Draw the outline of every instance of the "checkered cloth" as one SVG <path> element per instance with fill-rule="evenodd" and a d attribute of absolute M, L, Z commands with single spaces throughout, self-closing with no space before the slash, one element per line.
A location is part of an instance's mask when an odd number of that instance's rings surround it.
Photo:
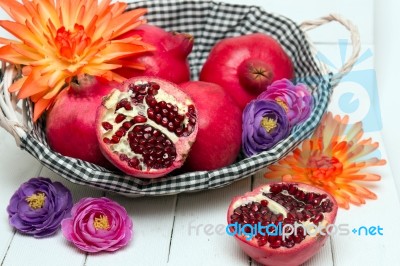
<path fill-rule="evenodd" d="M 33 130 L 23 141 L 22 148 L 29 152 L 44 165 L 65 178 L 73 182 L 132 196 L 147 195 L 164 195 L 218 188 L 242 179 L 275 162 L 286 155 L 313 132 L 327 108 L 332 88 L 330 80 L 331 75 L 324 76 L 318 67 L 313 57 L 307 40 L 297 24 L 284 17 L 269 13 L 256 6 L 235 5 L 209 1 L 172 1 L 158 0 L 156 1 L 141 1 L 128 4 L 129 8 L 146 7 L 148 11 L 147 18 L 149 23 L 157 25 L 167 30 L 190 33 L 196 38 L 194 48 L 189 58 L 192 76 L 196 81 L 200 70 L 207 57 L 210 50 L 216 42 L 224 38 L 258 32 L 269 34 L 279 41 L 293 61 L 295 67 L 297 80 L 307 83 L 312 90 L 316 105 L 311 116 L 306 122 L 294 128 L 290 136 L 276 145 L 273 149 L 261 153 L 250 158 L 244 158 L 229 166 L 218 170 L 187 173 L 155 179 L 145 179 L 133 178 L 118 172 L 112 172 L 93 164 L 80 160 L 63 156 L 51 150 L 48 146 L 43 128 L 45 120 L 33 125 Z"/>

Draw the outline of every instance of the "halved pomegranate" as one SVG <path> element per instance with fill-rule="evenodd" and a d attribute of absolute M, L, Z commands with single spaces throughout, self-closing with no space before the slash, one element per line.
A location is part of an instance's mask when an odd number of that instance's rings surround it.
<path fill-rule="evenodd" d="M 135 177 L 154 178 L 162 176 L 181 166 L 185 160 L 192 145 L 195 140 L 198 129 L 197 118 L 197 111 L 192 100 L 174 84 L 162 79 L 144 76 L 132 78 L 122 83 L 119 89 L 113 91 L 104 99 L 102 104 L 98 109 L 96 122 L 97 126 L 97 137 L 100 144 L 100 148 L 104 155 L 117 167 L 124 172 Z"/>
<path fill-rule="evenodd" d="M 337 203 L 331 195 L 320 189 L 312 186 L 300 183 L 270 183 L 233 199 L 228 210 L 227 219 L 230 232 L 235 234 L 235 238 L 244 252 L 254 260 L 264 265 L 283 266 L 300 265 L 317 253 L 324 244 L 336 219 L 337 209 Z"/>

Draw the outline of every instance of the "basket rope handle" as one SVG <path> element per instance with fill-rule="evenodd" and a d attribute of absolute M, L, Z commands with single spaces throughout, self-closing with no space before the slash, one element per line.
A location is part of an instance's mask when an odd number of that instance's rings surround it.
<path fill-rule="evenodd" d="M 17 97 L 13 94 L 9 93 L 8 89 L 13 83 L 18 71 L 14 65 L 7 64 L 6 62 L 1 62 L 1 71 L 3 75 L 0 85 L 0 126 L 13 136 L 18 147 L 21 145 L 21 139 L 27 136 L 28 128 L 28 118 L 26 114 L 26 109 L 25 100 L 18 101 Z M 22 104 L 21 106 L 18 104 Z"/>
<path fill-rule="evenodd" d="M 305 32 L 306 32 L 323 25 L 332 22 L 337 22 L 344 26 L 350 33 L 351 40 L 352 44 L 352 54 L 344 64 L 339 70 L 338 73 L 334 74 L 332 78 L 332 84 L 334 88 L 346 74 L 351 71 L 351 70 L 358 59 L 361 48 L 361 44 L 360 39 L 358 28 L 349 20 L 337 14 L 330 14 L 315 20 L 304 21 L 304 22 L 300 24 L 300 28 Z M 313 46 L 312 42 L 309 42 L 315 52 L 316 50 L 314 46 Z M 327 69 L 327 65 L 323 64 L 324 68 Z"/>

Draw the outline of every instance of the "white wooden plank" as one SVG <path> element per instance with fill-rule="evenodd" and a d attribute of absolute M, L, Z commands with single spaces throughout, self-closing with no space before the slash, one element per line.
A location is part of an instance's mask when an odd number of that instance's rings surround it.
<path fill-rule="evenodd" d="M 1 149 L 0 156 L 0 178 L 1 182 L 0 189 L 0 230 L 1 234 L 0 241 L 0 264 L 3 259 L 7 251 L 11 240 L 14 235 L 14 232 L 8 221 L 8 215 L 6 211 L 10 198 L 22 183 L 39 173 L 41 165 L 27 153 L 17 148 L 14 140 L 4 129 L 0 128 L 0 145 Z"/>
<path fill-rule="evenodd" d="M 86 257 L 85 253 L 80 251 L 72 245 L 62 236 L 61 229 L 56 235 L 39 240 L 29 236 L 27 236 L 17 233 L 14 237 L 4 261 L 4 266 L 16 266 L 33 265 L 52 266 L 56 264 L 60 266 L 76 266 L 84 265 L 85 257 Z M 58 181 L 62 183 L 70 189 L 72 193 L 74 203 L 84 197 L 99 197 L 103 195 L 102 191 L 84 186 L 74 184 L 62 178 L 46 168 L 44 167 L 39 176 L 47 177 L 54 181 Z M 45 252 L 49 250 L 52 252 Z"/>
<path fill-rule="evenodd" d="M 400 157 L 400 153 L 398 137 L 398 124 L 394 121 L 398 120 L 398 99 L 400 99 L 400 90 L 392 84 L 398 84 L 398 65 L 400 57 L 400 34 L 393 34 L 393 29 L 400 27 L 400 16 L 397 14 L 400 9 L 400 2 L 395 0 L 388 0 L 386 1 L 375 1 L 375 33 L 376 60 L 375 64 L 378 77 L 378 81 L 380 96 L 383 127 L 383 134 L 389 158 L 398 161 Z M 394 162 L 392 165 L 393 176 L 396 176 L 395 181 L 397 185 L 397 191 L 400 195 L 400 164 Z M 388 145 L 389 143 L 398 145 Z"/>
<path fill-rule="evenodd" d="M 242 252 L 232 237 L 226 234 L 225 229 L 227 223 L 226 218 L 228 207 L 232 198 L 242 194 L 250 190 L 250 177 L 223 188 L 192 194 L 185 194 L 179 195 L 178 200 L 174 228 L 168 265 L 181 266 L 190 265 L 194 266 L 199 265 L 249 265 L 249 258 Z"/>
<path fill-rule="evenodd" d="M 362 43 L 368 44 L 372 44 L 374 39 L 373 31 L 374 23 L 374 0 L 356 0 L 348 1 L 344 0 L 332 1 L 306 0 L 302 1 L 292 0 L 279 1 L 269 0 L 249 0 L 245 1 L 241 0 L 224 0 L 223 2 L 238 4 L 254 5 L 263 7 L 267 11 L 283 15 L 289 18 L 299 24 L 307 20 L 313 20 L 332 13 L 340 14 L 353 22 L 358 28 L 360 32 Z M 316 42 L 325 43 L 336 43 L 338 39 L 348 38 L 349 34 L 343 27 L 335 23 L 331 25 L 322 26 L 321 29 L 316 29 L 311 32 L 311 36 Z"/>
<path fill-rule="evenodd" d="M 125 248 L 113 253 L 104 253 L 92 255 L 88 255 L 85 266 L 134 265 L 166 265 L 168 257 L 172 228 L 173 226 L 176 196 L 154 197 L 130 198 L 114 195 L 107 193 L 107 197 L 115 200 L 126 208 L 128 213 L 133 220 L 133 227 L 134 231 L 132 241 Z"/>
<path fill-rule="evenodd" d="M 398 248 L 398 238 L 400 235 L 400 229 L 398 225 L 400 218 L 400 207 L 399 198 L 396 192 L 394 178 L 389 164 L 383 167 L 377 167 L 370 170 L 381 175 L 382 179 L 377 183 L 367 186 L 378 195 L 378 199 L 374 201 L 368 201 L 366 205 L 362 207 L 353 207 L 348 211 L 340 210 L 337 219 L 337 224 L 349 224 L 349 230 L 357 229 L 361 226 L 365 226 L 368 228 L 372 226 L 383 228 L 382 235 L 366 235 L 363 231 L 361 235 L 350 233 L 350 235 L 336 235 L 333 239 L 333 246 L 334 258 L 336 265 L 397 265 L 400 258 L 400 254 Z M 380 133 L 372 133 L 368 135 L 380 143 L 384 143 Z M 383 159 L 388 157 L 382 144 L 380 150 Z"/>

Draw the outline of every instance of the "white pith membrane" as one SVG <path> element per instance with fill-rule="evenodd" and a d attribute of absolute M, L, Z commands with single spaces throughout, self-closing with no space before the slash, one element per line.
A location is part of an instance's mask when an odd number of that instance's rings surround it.
<path fill-rule="evenodd" d="M 246 195 L 233 203 L 231 207 L 230 224 L 237 223 L 243 227 L 246 224 L 251 226 L 250 231 L 245 232 L 238 230 L 236 236 L 247 242 L 257 246 L 276 249 L 279 248 L 291 248 L 300 244 L 307 238 L 312 237 L 318 237 L 321 231 L 326 235 L 325 229 L 330 224 L 327 219 L 329 215 L 333 210 L 333 203 L 325 193 L 309 192 L 294 184 L 288 185 L 296 188 L 289 191 L 289 187 L 279 184 L 275 184 L 278 186 L 283 186 L 281 191 L 275 187 L 275 193 L 270 190 L 276 185 L 267 186 L 263 187 L 256 195 Z M 258 235 L 258 227 L 259 223 L 263 226 L 267 226 L 274 223 L 277 227 L 281 223 L 282 230 L 285 224 L 292 224 L 295 229 L 295 222 L 307 229 L 299 232 L 293 229 L 293 233 L 285 235 L 285 239 L 278 235 L 273 236 L 275 227 L 269 227 L 271 235 L 262 230 L 267 236 Z M 304 196 L 299 195 L 297 191 L 302 191 Z M 304 198 L 297 200 L 299 196 Z"/>
<path fill-rule="evenodd" d="M 164 91 L 161 84 L 144 80 L 136 80 L 133 84 L 129 84 L 129 89 L 126 91 L 115 90 L 103 101 L 104 111 L 101 118 L 101 133 L 103 141 L 113 153 L 119 155 L 123 154 L 126 164 L 138 170 L 145 170 L 151 172 L 157 171 L 162 168 L 157 164 L 149 167 L 144 160 L 147 158 L 157 158 L 156 155 L 149 155 L 145 158 L 143 154 L 139 153 L 133 151 L 130 145 L 129 134 L 136 126 L 142 126 L 144 130 L 149 129 L 148 134 L 155 131 L 160 131 L 163 138 L 170 141 L 172 149 L 175 150 L 175 155 L 168 157 L 169 153 L 162 153 L 161 157 L 165 160 L 170 160 L 171 164 L 164 168 L 168 168 L 172 164 L 174 160 L 181 159 L 180 154 L 176 152 L 175 145 L 184 136 L 189 136 L 193 131 L 189 130 L 190 119 L 197 119 L 195 110 L 189 117 L 189 107 L 193 106 L 193 102 L 187 97 L 183 102 L 178 100 L 174 95 L 171 95 Z M 187 128 L 187 131 L 179 135 L 173 129 L 169 130 L 168 127 L 156 122 L 155 119 L 148 118 L 148 109 L 152 108 L 148 103 L 145 97 L 153 96 L 158 105 L 161 102 L 169 104 L 170 108 L 175 108 L 175 112 L 183 117 L 179 124 L 175 124 L 175 128 Z M 142 86 L 146 87 L 146 94 L 142 93 L 144 99 L 140 102 L 133 98 L 141 94 L 133 91 L 133 86 Z M 147 94 L 153 84 L 158 85 L 157 93 L 154 95 Z M 119 103 L 127 101 L 132 108 L 117 107 Z M 133 159 L 138 159 L 138 165 L 132 166 L 129 162 Z M 130 123 L 131 127 L 123 127 L 126 122 Z M 117 120 L 117 115 L 122 115 L 123 119 Z M 121 131 L 118 137 L 117 134 L 121 129 L 124 134 L 121 137 Z M 104 126 L 107 122 L 108 126 Z"/>

